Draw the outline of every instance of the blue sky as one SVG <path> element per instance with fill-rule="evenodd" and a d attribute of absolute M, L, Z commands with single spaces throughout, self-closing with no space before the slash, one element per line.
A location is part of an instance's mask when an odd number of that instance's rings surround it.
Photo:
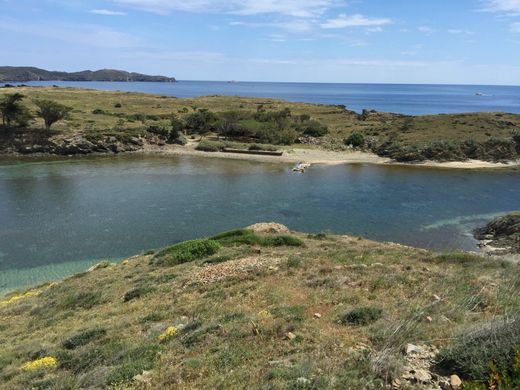
<path fill-rule="evenodd" d="M 520 0 L 160 0 L 0 0 L 1 65 L 30 65 L 56 70 L 74 71 L 87 69 L 114 68 L 153 74 L 163 74 L 186 80 L 222 80 L 409 83 L 507 84 L 520 85 Z"/>

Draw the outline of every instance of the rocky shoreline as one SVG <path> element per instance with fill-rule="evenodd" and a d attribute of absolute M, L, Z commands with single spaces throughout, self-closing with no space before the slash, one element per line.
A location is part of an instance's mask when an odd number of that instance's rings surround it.
<path fill-rule="evenodd" d="M 479 246 L 486 252 L 494 254 L 520 254 L 520 212 L 514 212 L 497 218 L 490 222 L 485 227 L 477 228 L 474 232 L 475 238 L 477 238 L 480 242 Z"/>

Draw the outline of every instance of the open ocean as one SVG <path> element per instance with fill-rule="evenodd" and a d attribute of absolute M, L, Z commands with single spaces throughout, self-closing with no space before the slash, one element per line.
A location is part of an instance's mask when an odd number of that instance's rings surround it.
<path fill-rule="evenodd" d="M 441 85 L 355 84 L 251 82 L 182 81 L 175 83 L 133 82 L 64 82 L 54 81 L 25 83 L 29 85 L 56 85 L 64 87 L 75 87 L 150 93 L 183 98 L 212 95 L 245 96 L 282 99 L 297 102 L 344 105 L 348 108 L 359 112 L 364 108 L 413 115 L 448 113 L 477 112 L 483 111 L 520 113 L 520 86 Z"/>

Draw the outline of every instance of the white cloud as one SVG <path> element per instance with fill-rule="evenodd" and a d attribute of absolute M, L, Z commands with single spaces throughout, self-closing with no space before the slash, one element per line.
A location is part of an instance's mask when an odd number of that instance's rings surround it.
<path fill-rule="evenodd" d="M 514 15 L 520 15 L 520 0 L 486 0 L 487 5 L 484 8 L 485 11 L 494 12 L 501 12 Z"/>
<path fill-rule="evenodd" d="M 353 27 L 371 27 L 387 25 L 392 23 L 391 19 L 383 18 L 369 18 L 359 14 L 352 15 L 340 14 L 337 18 L 329 19 L 322 23 L 320 27 L 328 29 L 333 29 Z"/>
<path fill-rule="evenodd" d="M 520 33 L 520 22 L 516 22 L 518 23 L 514 23 L 510 25 L 510 31 L 514 33 Z"/>
<path fill-rule="evenodd" d="M 227 13 L 243 15 L 276 14 L 304 18 L 309 18 L 321 15 L 326 11 L 338 5 L 344 4 L 343 0 L 120 0 L 119 0 L 111 0 L 117 3 L 160 14 L 168 14 L 175 11 L 215 13 Z"/>
<path fill-rule="evenodd" d="M 125 12 L 115 11 L 104 9 L 94 9 L 90 11 L 90 13 L 99 15 L 110 16 L 125 16 L 127 15 Z"/>
<path fill-rule="evenodd" d="M 426 34 L 431 34 L 435 31 L 430 27 L 426 26 L 420 26 L 418 29 L 418 31 Z"/>

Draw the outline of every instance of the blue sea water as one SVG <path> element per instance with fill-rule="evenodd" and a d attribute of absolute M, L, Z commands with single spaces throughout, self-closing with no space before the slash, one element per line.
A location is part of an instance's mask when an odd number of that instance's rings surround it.
<path fill-rule="evenodd" d="M 309 83 L 240 82 L 202 81 L 181 81 L 177 83 L 135 82 L 68 82 L 52 81 L 50 82 L 32 82 L 26 84 L 37 86 L 57 85 L 64 87 L 76 87 L 107 90 L 114 90 L 150 93 L 183 98 L 212 95 L 241 96 L 284 99 L 295 102 L 344 105 L 351 110 L 360 111 L 365 108 L 411 115 L 472 112 L 486 111 L 520 113 L 520 86 L 441 85 L 355 84 Z M 477 97 L 477 93 L 483 94 Z"/>

